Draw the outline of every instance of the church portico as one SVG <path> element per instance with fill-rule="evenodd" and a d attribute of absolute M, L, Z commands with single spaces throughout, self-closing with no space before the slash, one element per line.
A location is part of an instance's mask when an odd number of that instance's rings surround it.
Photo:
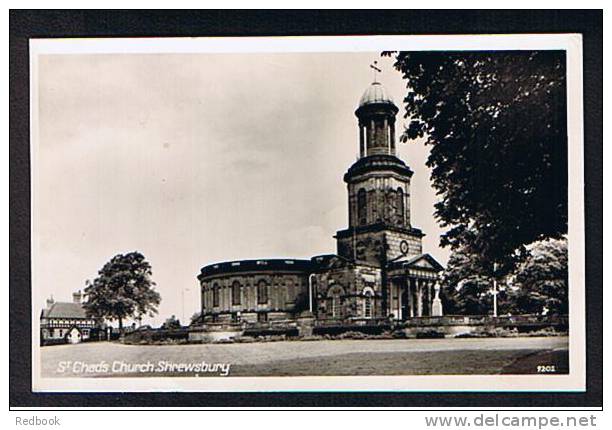
<path fill-rule="evenodd" d="M 390 286 L 390 295 L 392 299 L 389 304 L 388 315 L 398 320 L 406 320 L 410 318 L 426 316 L 431 316 L 431 302 L 433 299 L 433 289 L 436 282 L 436 278 L 435 275 L 425 278 L 418 276 L 404 276 L 391 279 Z"/>
<path fill-rule="evenodd" d="M 398 320 L 406 320 L 410 318 L 428 316 L 433 316 L 433 304 L 435 297 L 436 286 L 439 282 L 439 272 L 444 268 L 432 257 L 426 253 L 411 259 L 393 262 L 389 270 L 390 286 L 389 294 L 392 299 L 389 306 L 388 313 Z"/>

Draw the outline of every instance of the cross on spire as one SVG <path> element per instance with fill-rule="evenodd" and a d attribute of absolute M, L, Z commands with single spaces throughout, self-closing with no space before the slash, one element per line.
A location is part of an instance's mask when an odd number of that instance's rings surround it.
<path fill-rule="evenodd" d="M 378 67 L 377 66 L 377 61 L 374 61 L 373 64 L 370 64 L 369 68 L 373 69 L 374 76 L 374 80 L 373 82 L 377 83 L 377 73 L 381 73 L 383 71 Z"/>

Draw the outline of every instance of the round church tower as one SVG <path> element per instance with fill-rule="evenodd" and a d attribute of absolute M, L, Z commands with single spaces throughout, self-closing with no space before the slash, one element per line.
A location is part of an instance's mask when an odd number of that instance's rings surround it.
<path fill-rule="evenodd" d="M 375 81 L 364 91 L 354 115 L 358 118 L 360 158 L 352 165 L 344 176 L 348 191 L 349 225 L 348 229 L 337 232 L 338 254 L 354 261 L 371 263 L 377 265 L 403 255 L 408 256 L 422 254 L 421 239 L 423 235 L 421 231 L 412 227 L 410 217 L 410 182 L 413 172 L 396 154 L 395 126 L 396 116 L 399 110 L 381 83 Z"/>

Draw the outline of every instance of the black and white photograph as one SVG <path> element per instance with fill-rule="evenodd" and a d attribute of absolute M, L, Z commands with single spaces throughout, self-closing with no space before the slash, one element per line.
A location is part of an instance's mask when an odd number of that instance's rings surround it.
<path fill-rule="evenodd" d="M 33 392 L 176 391 L 417 391 L 585 391 L 585 309 L 581 38 L 575 34 L 536 35 L 247 38 L 39 39 L 30 40 L 32 245 L 32 388 Z"/>

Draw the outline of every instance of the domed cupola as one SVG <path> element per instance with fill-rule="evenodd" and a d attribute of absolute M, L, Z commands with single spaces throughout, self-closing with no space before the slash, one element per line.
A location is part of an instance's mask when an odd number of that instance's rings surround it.
<path fill-rule="evenodd" d="M 394 102 L 392 98 L 387 92 L 385 88 L 381 83 L 377 82 L 373 82 L 366 90 L 363 94 L 361 98 L 359 103 L 359 107 L 362 107 L 366 105 L 382 103 L 383 104 L 390 104 L 395 106 Z"/>
<path fill-rule="evenodd" d="M 359 102 L 359 105 L 355 113 L 359 121 L 360 139 L 360 157 L 366 157 L 372 155 L 396 155 L 395 140 L 395 117 L 399 110 L 395 104 L 392 98 L 381 83 L 374 81 L 364 92 Z"/>

